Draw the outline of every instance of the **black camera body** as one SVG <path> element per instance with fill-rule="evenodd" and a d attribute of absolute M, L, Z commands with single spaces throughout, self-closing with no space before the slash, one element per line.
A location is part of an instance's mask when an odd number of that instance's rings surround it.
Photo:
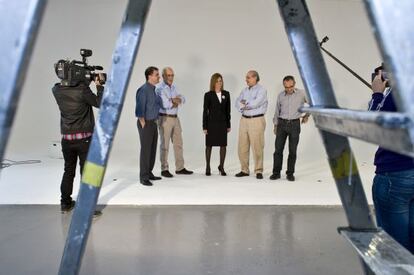
<path fill-rule="evenodd" d="M 384 81 L 388 81 L 389 79 L 387 72 L 382 72 L 381 77 L 381 79 L 384 83 Z M 378 75 L 378 71 L 371 74 L 371 80 L 373 81 L 376 76 Z"/>
<path fill-rule="evenodd" d="M 81 49 L 80 54 L 82 57 L 82 61 L 72 60 L 72 61 L 60 59 L 54 66 L 56 75 L 61 81 L 61 86 L 76 86 L 82 83 L 88 86 L 92 80 L 93 82 L 98 75 L 99 81 L 101 85 L 104 85 L 106 81 L 106 73 L 100 73 L 95 71 L 103 70 L 103 66 L 92 66 L 87 64 L 87 57 L 92 56 L 92 50 L 86 49 Z"/>
<path fill-rule="evenodd" d="M 373 81 L 375 77 L 379 74 L 379 70 L 380 71 L 382 72 L 381 76 L 381 80 L 384 82 L 385 81 L 389 81 L 389 77 L 387 72 L 385 71 L 383 63 L 382 62 L 381 66 L 378 67 L 374 69 L 374 71 L 371 75 L 371 81 Z"/>

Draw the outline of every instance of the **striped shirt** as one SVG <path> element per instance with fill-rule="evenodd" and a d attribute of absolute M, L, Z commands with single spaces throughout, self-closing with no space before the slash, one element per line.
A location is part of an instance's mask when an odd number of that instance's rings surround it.
<path fill-rule="evenodd" d="M 239 96 L 235 102 L 235 106 L 239 112 L 246 116 L 250 116 L 261 115 L 266 113 L 268 104 L 267 95 L 267 91 L 264 87 L 257 83 L 255 86 L 249 87 L 244 88 Z M 243 109 L 243 102 L 245 106 Z"/>

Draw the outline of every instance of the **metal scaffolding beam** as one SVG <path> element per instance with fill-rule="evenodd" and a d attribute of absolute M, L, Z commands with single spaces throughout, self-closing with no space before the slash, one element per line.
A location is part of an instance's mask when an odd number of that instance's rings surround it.
<path fill-rule="evenodd" d="M 337 105 L 332 86 L 319 47 L 305 0 L 278 0 L 280 12 L 284 21 L 289 40 L 307 92 L 311 105 L 318 107 L 302 108 L 303 112 L 311 113 L 322 136 L 331 167 L 350 227 L 340 229 L 340 233 L 350 242 L 359 254 L 366 274 L 414 274 L 414 256 L 382 230 L 375 227 L 367 203 L 365 195 L 353 156 L 347 138 L 337 135 L 351 136 L 375 143 L 395 151 L 408 155 L 413 157 L 413 141 L 414 83 L 408 76 L 414 71 L 413 52 L 414 24 L 410 24 L 410 13 L 414 8 L 414 2 L 409 0 L 403 0 L 401 6 L 397 7 L 400 3 L 390 0 L 366 0 L 367 6 L 380 40 L 382 39 L 383 53 L 392 65 L 394 77 L 400 85 L 396 85 L 399 91 L 399 107 L 405 113 L 373 113 L 339 109 Z M 404 18 L 396 24 L 391 19 Z M 410 66 L 394 68 L 407 62 Z M 387 13 L 392 9 L 392 17 Z M 392 44 L 395 39 L 398 46 Z M 384 30 L 377 26 L 384 26 Z M 402 68 L 407 71 L 401 72 Z M 388 36 L 393 32 L 393 36 Z"/>
<path fill-rule="evenodd" d="M 414 83 L 413 79 L 414 65 L 414 31 L 413 27 L 414 23 L 412 12 L 414 9 L 414 1 L 410 0 L 401 0 L 397 1 L 389 0 L 365 0 L 366 8 L 386 66 L 391 72 L 392 83 L 396 90 L 395 95 L 400 111 L 407 113 L 413 118 L 414 110 Z"/>
<path fill-rule="evenodd" d="M 393 93 L 396 100 L 399 111 L 405 114 L 414 122 L 414 60 L 414 21 L 412 13 L 414 9 L 414 1 L 410 0 L 401 0 L 397 1 L 389 0 L 365 0 L 366 9 L 368 14 L 384 60 L 387 68 L 391 73 L 392 86 L 395 87 Z M 409 131 L 411 141 L 414 145 L 414 126 L 410 126 Z"/>
<path fill-rule="evenodd" d="M 100 108 L 98 117 L 84 170 L 80 189 L 68 234 L 59 272 L 62 275 L 78 274 L 80 269 L 82 259 L 90 229 L 93 214 L 95 210 L 107 163 L 110 151 L 118 124 L 127 88 L 143 32 L 146 19 L 151 2 L 151 0 L 130 0 L 126 9 L 120 32 L 112 58 L 112 63 Z"/>
<path fill-rule="evenodd" d="M 350 136 L 374 143 L 391 150 L 414 157 L 414 82 L 412 76 L 414 69 L 414 22 L 411 14 L 414 9 L 414 0 L 364 0 L 369 15 L 387 67 L 392 73 L 394 92 L 400 113 L 368 112 L 339 109 L 320 49 L 305 0 L 277 0 L 278 5 L 295 58 L 312 107 L 301 110 L 313 114 L 315 122 L 320 131 L 328 156 L 331 169 L 348 221 L 349 227 L 339 229 L 340 234 L 348 240 L 359 254 L 364 263 L 363 267 L 366 274 L 414 274 L 414 256 L 383 231 L 375 227 L 348 139 L 344 136 Z M 61 262 L 59 274 L 79 274 L 82 260 L 99 194 L 130 77 L 142 36 L 151 0 L 129 0 L 113 55 L 111 69 L 109 75 L 83 175 L 80 189 Z M 0 160 L 3 159 L 18 101 L 36 36 L 46 4 L 47 0 L 32 0 L 4 1 L 0 0 L 0 23 L 3 38 L 0 49 L 5 54 L 0 62 L 0 84 L 4 90 L 0 94 Z"/>
<path fill-rule="evenodd" d="M 281 15 L 284 22 L 287 34 L 309 99 L 312 106 L 328 106 L 332 108 L 337 108 L 338 106 L 330 80 L 319 46 L 310 16 L 304 0 L 277 0 Z M 376 229 L 368 205 L 362 184 L 350 146 L 347 138 L 321 130 L 320 132 L 327 152 L 332 173 L 336 182 L 337 188 L 345 210 L 349 225 L 355 229 Z"/>
<path fill-rule="evenodd" d="M 0 29 L 2 36 L 0 46 L 0 50 L 3 54 L 0 60 L 0 85 L 2 88 L 0 95 L 0 161 L 3 160 L 5 151 L 7 144 L 24 81 L 37 34 L 46 5 L 47 0 L 20 0 L 18 1 L 0 1 Z"/>

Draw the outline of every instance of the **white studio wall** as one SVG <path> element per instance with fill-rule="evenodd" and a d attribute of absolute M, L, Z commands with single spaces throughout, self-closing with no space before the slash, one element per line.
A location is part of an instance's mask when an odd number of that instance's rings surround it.
<path fill-rule="evenodd" d="M 248 1 L 244 0 L 209 1 L 193 0 L 154 0 L 147 21 L 143 38 L 130 82 L 109 165 L 121 171 L 123 166 L 138 170 L 139 139 L 134 114 L 136 89 L 144 83 L 144 71 L 147 66 L 153 65 L 159 67 L 170 66 L 174 68 L 176 77 L 175 82 L 182 94 L 186 96 L 187 102 L 179 112 L 183 129 L 184 155 L 188 169 L 202 169 L 204 164 L 204 138 L 201 126 L 203 97 L 209 86 L 210 76 L 217 71 L 223 74 L 225 89 L 231 92 L 232 105 L 245 84 L 244 80 L 247 70 L 254 69 L 259 72 L 262 84 L 268 91 L 269 106 L 266 116 L 265 176 L 271 172 L 274 141 L 272 120 L 277 95 L 282 89 L 282 78 L 289 73 L 297 77 L 297 87 L 303 87 L 275 1 L 271 0 Z M 108 72 L 113 50 L 127 1 L 96 0 L 80 1 L 51 0 L 47 7 L 30 64 L 7 152 L 8 157 L 41 158 L 57 152 L 51 149 L 53 142 L 60 140 L 59 112 L 50 89 L 57 80 L 52 65 L 61 58 L 79 59 L 79 48 L 91 48 L 94 53 L 89 62 L 96 65 L 103 65 Z M 331 38 L 326 47 L 368 80 L 374 67 L 382 62 L 361 0 L 308 0 L 308 4 L 319 39 L 326 35 Z M 371 93 L 367 88 L 326 55 L 325 59 L 340 106 L 345 108 L 366 109 Z M 326 157 L 319 134 L 312 121 L 303 127 L 298 152 L 297 171 L 314 167 L 328 169 Z M 230 134 L 226 165 L 238 172 L 237 140 L 240 115 L 233 106 L 232 113 L 232 130 Z M 352 140 L 358 163 L 372 166 L 375 146 Z M 218 160 L 218 151 L 213 149 L 212 168 Z M 170 154 L 170 166 L 174 172 L 173 154 Z M 159 161 L 156 166 L 159 170 Z"/>

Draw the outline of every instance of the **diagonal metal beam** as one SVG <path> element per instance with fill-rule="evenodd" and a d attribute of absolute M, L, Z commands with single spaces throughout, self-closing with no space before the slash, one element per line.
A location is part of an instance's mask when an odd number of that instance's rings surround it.
<path fill-rule="evenodd" d="M 356 138 L 379 145 L 390 150 L 409 156 L 414 157 L 414 148 L 409 135 L 409 127 L 412 127 L 412 122 L 407 115 L 398 113 L 384 112 L 375 112 L 339 109 L 332 109 L 311 107 L 309 108 L 301 108 L 301 111 L 312 114 L 315 121 L 316 126 L 320 129 L 343 136 L 348 136 Z"/>
<path fill-rule="evenodd" d="M 396 1 L 390 0 L 365 0 L 366 8 L 386 66 L 391 72 L 392 87 L 396 87 L 393 92 L 400 112 L 406 113 L 414 122 L 414 19 L 412 13 L 414 9 L 414 1 L 410 0 L 400 0 Z M 414 144 L 414 127 L 410 127 L 410 134 L 411 140 Z"/>
<path fill-rule="evenodd" d="M 84 170 L 80 189 L 68 234 L 62 259 L 59 271 L 60 275 L 78 274 L 80 269 L 82 259 L 91 225 L 92 217 L 95 210 L 108 159 L 110 151 L 118 124 L 127 88 L 143 32 L 146 19 L 151 2 L 151 0 L 130 0 L 125 13 L 120 32 L 112 58 L 112 64 L 104 94 L 101 104 L 99 114 L 93 136 Z"/>
<path fill-rule="evenodd" d="M 337 103 L 326 67 L 322 56 L 308 9 L 304 0 L 278 0 L 279 9 L 284 22 L 287 34 L 305 87 L 312 106 L 320 106 L 338 108 Z M 357 229 L 374 229 L 375 227 L 368 205 L 362 184 L 350 146 L 347 138 L 321 130 L 320 133 L 322 137 L 329 160 L 332 172 L 336 182 L 337 188 L 343 204 L 350 227 Z"/>
<path fill-rule="evenodd" d="M 365 0 L 366 8 L 372 24 L 374 32 L 378 41 L 382 55 L 388 68 L 392 73 L 391 77 L 393 82 L 393 86 L 397 87 L 396 99 L 401 110 L 412 114 L 414 113 L 414 80 L 413 76 L 414 70 L 414 20 L 411 13 L 414 9 L 414 1 L 410 0 L 401 0 L 397 1 L 389 0 Z"/>
<path fill-rule="evenodd" d="M 14 1 L 0 0 L 0 31 L 2 36 L 0 46 L 0 52 L 3 53 L 0 62 L 0 87 L 2 87 L 0 95 L 0 161 L 3 160 L 5 151 L 13 122 L 22 87 L 24 82 L 30 58 L 41 21 L 47 2 L 46 0 L 24 0 Z"/>
<path fill-rule="evenodd" d="M 286 30 L 293 53 L 309 98 L 311 106 L 318 106 L 334 108 L 338 108 L 337 103 L 332 86 L 322 55 L 310 15 L 305 0 L 277 0 L 281 16 L 284 22 Z M 321 135 L 324 143 L 332 173 L 344 208 L 348 223 L 352 230 L 375 230 L 376 228 L 370 211 L 354 157 L 347 138 L 339 135 L 320 130 Z M 362 263 L 365 274 L 372 274 L 372 270 L 363 262 Z"/>

